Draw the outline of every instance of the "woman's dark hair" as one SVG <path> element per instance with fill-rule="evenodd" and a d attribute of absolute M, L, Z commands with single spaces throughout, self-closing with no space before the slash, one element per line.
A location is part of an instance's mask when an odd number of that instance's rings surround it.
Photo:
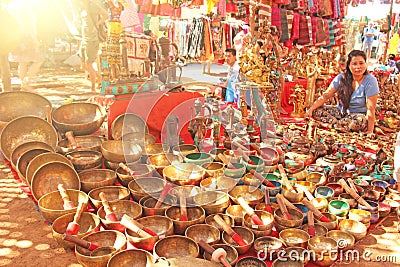
<path fill-rule="evenodd" d="M 350 70 L 349 66 L 353 57 L 361 56 L 366 62 L 366 53 L 360 50 L 352 50 L 348 55 L 348 57 L 346 65 L 346 69 L 339 84 L 338 92 L 338 96 L 339 102 L 343 108 L 343 111 L 346 112 L 349 107 L 350 103 L 351 97 L 354 91 L 353 84 L 353 76 Z M 368 73 L 366 69 L 364 75 Z"/>

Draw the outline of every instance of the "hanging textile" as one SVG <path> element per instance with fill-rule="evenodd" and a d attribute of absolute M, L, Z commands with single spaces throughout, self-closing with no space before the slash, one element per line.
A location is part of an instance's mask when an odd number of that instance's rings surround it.
<path fill-rule="evenodd" d="M 315 14 L 319 14 L 319 0 L 309 0 L 312 1 L 312 5 L 309 5 L 309 9 L 308 9 L 311 13 Z"/>
<path fill-rule="evenodd" d="M 199 58 L 201 55 L 201 50 L 204 49 L 204 26 L 203 19 L 201 18 L 193 18 L 193 23 L 190 29 L 188 44 L 188 52 L 187 54 L 188 58 Z"/>
<path fill-rule="evenodd" d="M 317 24 L 318 18 L 314 16 L 311 17 L 312 29 L 312 42 L 315 46 L 317 42 Z"/>
<path fill-rule="evenodd" d="M 310 44 L 310 40 L 311 38 L 309 34 L 310 32 L 308 22 L 306 15 L 300 15 L 299 26 L 299 33 L 298 44 L 303 45 L 308 45 Z"/>
<path fill-rule="evenodd" d="M 262 4 L 259 4 L 259 13 L 258 11 L 259 24 L 260 26 L 264 24 L 264 20 L 265 21 L 270 25 L 271 21 L 271 15 L 272 9 L 271 11 L 271 6 Z"/>
<path fill-rule="evenodd" d="M 311 16 L 306 16 L 307 21 L 307 25 L 309 32 L 308 34 L 309 38 L 309 43 L 311 46 L 314 42 L 313 41 L 312 35 L 313 33 L 312 29 L 312 25 Z"/>
<path fill-rule="evenodd" d="M 290 10 L 287 10 L 286 15 L 287 13 L 287 18 L 288 32 L 289 36 L 288 40 L 292 39 L 291 38 L 292 27 L 293 21 L 293 16 L 294 16 L 293 14 L 294 12 Z"/>
<path fill-rule="evenodd" d="M 280 17 L 281 31 L 281 35 L 280 42 L 284 42 L 288 40 L 289 40 L 290 37 L 288 27 L 287 11 L 284 9 L 280 9 Z"/>
<path fill-rule="evenodd" d="M 335 44 L 334 27 L 334 25 L 332 19 L 328 19 L 327 22 L 328 20 L 329 34 L 329 41 L 328 46 L 334 46 Z"/>
<path fill-rule="evenodd" d="M 219 17 L 225 17 L 226 15 L 226 1 L 222 0 L 220 0 L 217 5 L 218 18 Z"/>
<path fill-rule="evenodd" d="M 319 15 L 329 17 L 327 16 L 331 16 L 333 14 L 331 2 L 330 0 L 320 0 L 319 5 L 320 12 Z"/>
<path fill-rule="evenodd" d="M 127 6 L 121 13 L 120 19 L 122 24 L 124 28 L 131 28 L 135 26 L 140 24 L 140 21 L 138 16 L 137 9 L 134 3 L 133 4 L 133 0 L 127 0 Z"/>
<path fill-rule="evenodd" d="M 280 9 L 275 7 L 272 7 L 271 18 L 271 24 L 272 26 L 276 26 L 277 27 L 279 31 L 281 31 L 281 27 L 280 14 Z"/>
<path fill-rule="evenodd" d="M 325 30 L 324 25 L 324 21 L 322 18 L 318 17 L 316 17 L 316 45 L 326 45 L 329 36 Z"/>
<path fill-rule="evenodd" d="M 210 20 L 209 19 L 205 19 L 203 20 L 204 24 L 204 48 L 201 53 L 200 60 L 205 61 L 207 60 L 212 61 L 214 60 L 213 51 L 212 39 L 211 30 Z"/>

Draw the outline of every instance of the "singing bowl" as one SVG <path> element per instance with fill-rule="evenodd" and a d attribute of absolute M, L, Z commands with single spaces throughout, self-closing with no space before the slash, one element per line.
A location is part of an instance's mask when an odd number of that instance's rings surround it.
<path fill-rule="evenodd" d="M 381 202 L 378 203 L 378 207 L 379 217 L 381 218 L 385 217 L 389 215 L 391 211 L 391 206 L 388 204 Z"/>
<path fill-rule="evenodd" d="M 266 211 L 258 210 L 256 210 L 255 213 L 261 220 L 263 223 L 263 225 L 258 225 L 254 224 L 251 218 L 248 214 L 245 214 L 243 218 L 243 226 L 244 226 L 250 229 L 254 234 L 255 238 L 257 238 L 263 236 L 269 235 L 272 233 L 272 229 L 274 225 L 274 220 L 273 215 Z"/>
<path fill-rule="evenodd" d="M 291 217 L 291 220 L 289 220 L 285 219 L 280 209 L 275 210 L 274 215 L 274 220 L 279 224 L 286 227 L 298 227 L 302 225 L 304 217 L 304 214 L 301 212 L 297 210 L 288 208 L 288 212 Z"/>
<path fill-rule="evenodd" d="M 205 170 L 208 177 L 220 177 L 224 172 L 225 168 L 222 162 L 213 162 L 211 163 L 206 163 L 201 166 L 205 169 Z"/>
<path fill-rule="evenodd" d="M 78 174 L 80 179 L 81 185 L 81 190 L 87 193 L 93 189 L 106 186 L 111 186 L 115 184 L 116 179 L 116 175 L 114 171 L 106 169 L 93 169 L 89 170 L 84 170 L 82 171 Z"/>
<path fill-rule="evenodd" d="M 296 181 L 295 184 L 300 185 L 304 187 L 311 193 L 315 192 L 316 186 L 313 182 L 305 181 Z"/>
<path fill-rule="evenodd" d="M 337 197 L 344 192 L 344 190 L 342 186 L 338 183 L 330 183 L 326 184 L 326 186 L 332 189 L 333 189 L 334 193 L 334 197 Z"/>
<path fill-rule="evenodd" d="M 307 248 L 307 244 L 310 238 L 310 237 L 306 231 L 299 229 L 285 229 L 281 231 L 280 230 L 279 237 L 281 241 L 287 246 L 285 247 L 294 247 L 292 246 L 298 247 Z"/>
<path fill-rule="evenodd" d="M 60 140 L 57 145 L 57 152 L 64 154 L 74 151 L 84 150 L 97 151 L 101 152 L 101 145 L 103 141 L 103 138 L 99 136 L 88 135 L 86 136 L 75 136 L 75 140 L 77 144 L 77 148 L 73 149 L 68 144 L 68 140 L 64 139 Z"/>
<path fill-rule="evenodd" d="M 91 169 L 95 168 L 102 165 L 102 153 L 98 151 L 88 150 L 82 150 L 78 151 L 75 151 L 67 153 L 66 155 L 68 158 L 71 157 L 71 161 L 75 169 L 75 170 L 79 171 Z"/>
<path fill-rule="evenodd" d="M 78 262 L 84 266 L 90 267 L 107 266 L 107 263 L 110 258 L 117 253 L 126 249 L 127 245 L 127 241 L 125 235 L 117 231 L 109 230 L 102 230 L 104 231 L 95 232 L 83 237 L 82 239 L 97 245 L 104 248 L 112 248 L 109 253 L 104 255 L 92 256 L 87 253 L 87 250 L 79 246 L 75 246 L 75 254 Z"/>
<path fill-rule="evenodd" d="M 34 158 L 39 155 L 50 152 L 49 150 L 40 148 L 36 148 L 27 151 L 22 154 L 17 161 L 16 168 L 18 175 L 21 179 L 23 181 L 30 186 L 32 181 L 28 181 L 26 177 L 27 168 L 29 164 L 33 159 Z"/>
<path fill-rule="evenodd" d="M 220 191 L 203 191 L 193 197 L 194 204 L 201 206 L 205 211 L 207 216 L 208 215 L 216 213 L 223 213 L 230 203 L 229 195 L 225 193 Z"/>
<path fill-rule="evenodd" d="M 349 204 L 345 201 L 341 200 L 333 200 L 329 202 L 328 207 L 328 211 L 333 214 L 340 217 L 345 217 L 348 213 L 350 209 L 350 208 Z"/>
<path fill-rule="evenodd" d="M 368 210 L 372 213 L 373 212 L 378 212 L 378 202 L 373 201 L 369 200 L 366 200 L 366 201 L 371 207 L 371 209 L 369 209 L 365 206 L 359 203 L 358 204 L 358 209 L 367 210 Z"/>
<path fill-rule="evenodd" d="M 289 229 L 298 229 L 302 228 L 300 226 L 294 227 L 289 227 L 282 225 L 277 222 L 275 222 L 275 227 L 278 233 L 282 231 L 282 230 Z"/>
<path fill-rule="evenodd" d="M 123 142 L 119 140 L 107 140 L 102 143 L 101 148 L 102 153 L 105 159 L 108 161 L 116 163 L 122 162 L 126 162 L 130 163 L 139 160 L 142 154 L 142 148 L 138 144 L 131 142 Z"/>
<path fill-rule="evenodd" d="M 222 162 L 218 156 L 217 155 L 221 153 L 222 153 L 223 155 L 226 150 L 226 148 L 214 148 L 209 151 L 209 152 L 213 157 L 214 158 L 214 162 L 218 162 L 220 163 Z"/>
<path fill-rule="evenodd" d="M 220 177 L 213 178 L 215 177 L 210 177 L 205 179 L 200 182 L 200 188 L 206 191 L 214 191 L 216 190 L 226 192 L 226 193 L 232 190 L 237 184 L 237 180 L 234 179 L 229 177 L 224 176 L 220 176 Z"/>
<path fill-rule="evenodd" d="M 371 212 L 366 210 L 356 209 L 351 209 L 349 212 L 348 217 L 349 219 L 361 222 L 362 223 L 367 225 L 370 224 L 371 216 Z"/>
<path fill-rule="evenodd" d="M 326 182 L 326 177 L 325 175 L 321 173 L 313 172 L 314 173 L 309 173 L 306 178 L 306 181 L 312 182 L 317 186 L 321 186 L 325 184 Z"/>
<path fill-rule="evenodd" d="M 104 166 L 108 169 L 115 171 L 119 168 L 120 168 L 119 165 L 121 162 L 116 162 L 112 162 L 104 159 Z M 134 162 L 126 163 L 127 162 L 122 162 L 122 163 L 124 163 L 126 165 L 133 164 L 137 164 L 141 163 L 141 160 L 140 159 Z"/>
<path fill-rule="evenodd" d="M 121 140 L 123 136 L 124 136 L 131 133 L 141 133 L 143 134 L 148 133 L 148 128 L 145 121 L 139 116 L 135 114 L 131 113 L 126 113 L 120 115 L 112 121 L 110 132 L 112 139 L 117 140 Z"/>
<path fill-rule="evenodd" d="M 254 236 L 253 232 L 249 229 L 245 227 L 239 226 L 235 226 L 231 228 L 245 241 L 246 245 L 240 246 L 224 231 L 222 233 L 222 239 L 223 243 L 231 245 L 236 249 L 239 255 L 240 255 L 244 254 L 249 251 L 253 244 L 255 239 Z"/>
<path fill-rule="evenodd" d="M 291 191 L 289 190 L 284 186 L 283 186 L 281 191 L 283 196 L 292 203 L 297 203 L 301 202 L 304 197 L 304 196 L 303 192 L 298 192 L 294 190 Z"/>
<path fill-rule="evenodd" d="M 77 136 L 84 135 L 89 135 L 97 131 L 100 127 L 104 121 L 106 117 L 106 112 L 104 108 L 96 104 L 85 102 L 81 102 L 77 103 L 64 104 L 52 111 L 52 120 L 53 124 L 58 131 L 63 133 L 71 131 Z"/>
<path fill-rule="evenodd" d="M 355 243 L 355 239 L 353 235 L 346 231 L 338 230 L 330 230 L 326 235 L 326 237 L 328 237 L 332 238 L 338 242 L 338 248 L 344 251 L 347 250 L 351 249 L 354 245 Z"/>
<path fill-rule="evenodd" d="M 200 166 L 206 164 L 210 164 L 213 160 L 213 158 L 211 154 L 203 152 L 196 152 L 192 153 L 186 154 L 183 160 L 185 161 L 183 162 L 194 164 Z"/>
<path fill-rule="evenodd" d="M 63 184 L 66 189 L 73 189 L 80 190 L 81 186 L 79 177 L 76 171 L 69 165 L 65 163 L 61 162 L 50 162 L 43 165 L 37 169 L 32 178 L 31 185 L 31 189 L 33 197 L 37 200 L 47 193 L 58 190 L 58 185 Z"/>
<path fill-rule="evenodd" d="M 171 153 L 162 153 L 158 154 L 155 154 L 148 157 L 147 164 L 152 165 L 156 168 L 159 173 L 159 174 L 163 175 L 163 169 L 168 166 L 172 164 L 172 162 L 177 162 L 181 163 L 183 162 L 183 158 L 179 156 L 175 155 Z"/>
<path fill-rule="evenodd" d="M 328 230 L 325 226 L 317 224 L 314 225 L 315 232 L 315 236 L 325 236 L 327 234 Z M 308 234 L 309 226 L 308 224 L 304 224 L 301 228 L 303 230 L 307 232 Z"/>
<path fill-rule="evenodd" d="M 178 258 L 166 259 L 163 258 L 159 259 L 158 263 L 155 264 L 154 267 L 166 267 L 170 266 L 179 267 L 196 266 L 207 267 L 220 267 L 220 264 L 215 262 L 209 261 L 202 259 L 191 257 L 182 257 Z"/>
<path fill-rule="evenodd" d="M 206 224 L 195 224 L 197 225 L 192 225 L 188 227 L 185 231 L 185 236 L 186 236 L 192 239 L 197 243 L 201 241 L 203 241 L 209 244 L 209 245 L 213 245 L 220 242 L 220 233 L 219 229 L 214 226 Z"/>
<path fill-rule="evenodd" d="M 367 232 L 367 227 L 362 223 L 354 220 L 348 219 L 343 219 L 339 224 L 339 230 L 341 230 L 346 231 L 350 233 L 355 237 L 356 241 L 360 240 L 361 239 L 366 236 Z"/>
<path fill-rule="evenodd" d="M 119 231 L 123 233 L 125 232 L 125 227 L 120 224 L 122 217 L 125 214 L 136 220 L 142 216 L 143 211 L 141 205 L 135 202 L 128 200 L 119 200 L 109 203 L 112 212 L 116 215 L 118 222 L 114 222 L 107 219 L 105 211 L 103 205 L 98 209 L 97 214 L 101 220 L 101 221 L 107 230 L 115 230 Z"/>
<path fill-rule="evenodd" d="M 51 223 L 55 221 L 57 218 L 69 213 L 75 213 L 77 209 L 79 202 L 85 203 L 84 206 L 85 210 L 89 199 L 87 194 L 81 191 L 72 189 L 66 189 L 67 193 L 70 199 L 74 204 L 75 208 L 65 210 L 63 207 L 63 201 L 60 194 L 58 190 L 48 193 L 42 196 L 38 201 L 38 206 L 40 211 L 45 219 Z"/>
<path fill-rule="evenodd" d="M 102 205 L 102 202 L 99 196 L 100 193 L 103 192 L 107 201 L 110 203 L 114 202 L 112 201 L 123 200 L 129 200 L 130 196 L 130 190 L 122 186 L 102 186 L 104 187 L 99 187 L 91 190 L 90 192 L 89 190 L 88 196 L 91 202 L 94 206 L 97 211 Z"/>
<path fill-rule="evenodd" d="M 154 196 L 161 193 L 161 192 L 164 188 L 167 182 L 164 179 L 156 177 L 145 177 L 141 178 L 138 178 L 130 182 L 129 181 L 128 188 L 134 200 L 137 202 L 143 197 L 148 196 Z"/>
<path fill-rule="evenodd" d="M 249 185 L 257 187 L 261 187 L 260 186 L 262 183 L 262 181 L 254 176 L 254 175 L 250 173 L 246 173 L 241 179 L 244 185 Z"/>
<path fill-rule="evenodd" d="M 342 200 L 347 202 L 349 204 L 350 208 L 355 208 L 357 206 L 357 202 L 351 195 L 346 193 L 343 193 L 339 195 L 338 200 Z"/>
<path fill-rule="evenodd" d="M 314 217 L 314 220 L 316 224 L 319 224 L 325 226 L 328 230 L 328 231 L 337 229 L 338 223 L 338 218 L 336 215 L 326 212 L 322 212 L 323 215 L 331 221 L 329 222 L 323 222 L 318 219 Z"/>
<path fill-rule="evenodd" d="M 62 239 L 63 234 L 65 233 L 70 222 L 72 222 L 75 214 L 74 212 L 59 216 L 52 224 L 52 235 L 58 244 L 63 247 L 69 249 L 73 249 L 75 245 L 74 243 Z M 100 218 L 96 215 L 92 213 L 87 212 L 83 212 L 80 218 L 77 223 L 80 225 L 78 232 L 75 236 L 81 238 L 91 233 L 100 231 L 101 223 Z"/>
<path fill-rule="evenodd" d="M 207 224 L 217 227 L 221 233 L 223 230 L 223 229 L 214 219 L 215 214 L 211 214 L 206 217 L 205 222 Z M 217 213 L 228 225 L 232 227 L 235 226 L 235 223 L 233 218 L 229 215 L 221 213 Z"/>
<path fill-rule="evenodd" d="M 31 160 L 28 164 L 26 168 L 26 179 L 28 184 L 30 185 L 32 180 L 33 175 L 39 167 L 50 162 L 56 161 L 65 163 L 73 167 L 73 165 L 70 160 L 69 160 L 65 157 L 57 153 L 51 152 L 47 152 L 38 155 Z"/>
<path fill-rule="evenodd" d="M 263 267 L 267 267 L 267 264 L 263 261 L 260 259 L 255 257 L 247 256 L 248 257 L 244 257 L 238 260 L 237 264 L 236 262 L 236 267 L 247 267 L 254 266 Z"/>
<path fill-rule="evenodd" d="M 226 258 L 229 263 L 234 267 L 238 259 L 238 254 L 235 248 L 230 245 L 226 244 L 215 244 L 211 246 L 215 249 L 222 248 L 227 253 Z M 203 258 L 209 261 L 211 261 L 211 254 L 205 251 L 203 255 Z"/>
<path fill-rule="evenodd" d="M 300 259 L 295 261 L 290 261 L 287 259 L 280 259 L 278 258 L 273 261 L 271 266 L 274 267 L 304 267 L 305 265 Z"/>
<path fill-rule="evenodd" d="M 259 237 L 255 239 L 254 244 L 254 249 L 258 255 L 261 251 L 267 256 L 268 260 L 270 258 L 269 257 L 273 258 L 276 257 L 276 253 L 280 251 L 284 248 L 284 246 L 283 242 L 279 239 L 275 237 L 269 236 L 262 236 L 264 237 Z"/>
<path fill-rule="evenodd" d="M 200 187 L 191 185 L 185 185 L 183 186 L 178 186 L 174 187 L 169 191 L 169 195 L 173 196 L 177 199 L 179 199 L 180 195 L 184 194 L 183 195 L 186 199 L 186 205 L 189 206 L 193 206 L 194 204 L 194 202 L 193 197 L 202 191 Z"/>
<path fill-rule="evenodd" d="M 205 175 L 205 170 L 200 166 L 196 165 L 192 163 L 174 163 L 165 167 L 163 170 L 163 177 L 168 181 L 174 184 L 182 186 L 183 185 L 193 185 L 198 186 Z"/>
<path fill-rule="evenodd" d="M 305 181 L 307 174 L 308 176 L 308 171 L 306 170 L 302 170 L 302 171 L 295 173 L 291 174 L 291 177 L 295 178 L 297 182 L 298 181 Z"/>
<path fill-rule="evenodd" d="M 312 260 L 319 266 L 331 266 L 336 260 L 336 258 L 332 256 L 337 256 L 338 245 L 336 240 L 332 238 L 319 236 L 317 237 L 312 237 L 308 242 L 308 249 L 315 253 L 316 257 L 317 258 Z"/>
<path fill-rule="evenodd" d="M 302 262 L 305 267 L 309 261 L 309 255 L 306 249 L 301 247 L 289 247 L 284 249 L 284 258 L 286 258 L 290 259 L 290 258 L 296 262 Z M 289 264 L 291 263 L 289 262 L 288 262 Z"/>
<path fill-rule="evenodd" d="M 247 185 L 243 185 L 239 186 L 235 186 L 230 192 L 229 190 L 229 195 L 233 202 L 237 204 L 239 204 L 239 203 L 236 198 L 242 197 L 249 205 L 254 207 L 254 206 L 263 201 L 264 197 L 264 194 L 260 188 L 255 187 Z"/>
<path fill-rule="evenodd" d="M 153 144 L 147 144 L 144 148 L 144 153 L 142 153 L 148 157 L 149 157 L 153 155 L 165 153 L 169 153 L 170 147 L 166 144 L 159 143 L 155 143 Z"/>
<path fill-rule="evenodd" d="M 146 164 L 136 163 L 132 164 L 128 164 L 127 166 L 133 171 L 132 175 L 126 171 L 122 168 L 118 167 L 116 170 L 116 175 L 123 186 L 127 187 L 130 181 L 131 181 L 138 178 L 148 177 L 152 177 L 154 173 L 154 167 Z"/>
<path fill-rule="evenodd" d="M 242 160 L 244 163 L 247 171 L 253 170 L 257 171 L 262 172 L 264 171 L 264 167 L 265 165 L 263 159 L 260 157 L 251 155 L 249 156 L 248 156 L 251 161 L 249 162 L 245 162 L 244 159 Z"/>
<path fill-rule="evenodd" d="M 193 153 L 199 152 L 197 146 L 189 144 L 183 144 L 179 145 L 172 147 L 172 153 L 176 155 L 180 156 L 184 158 L 187 155 Z"/>
<path fill-rule="evenodd" d="M 225 213 L 232 217 L 234 219 L 236 227 L 237 226 L 241 226 L 243 222 L 243 218 L 246 213 L 246 211 L 239 205 L 230 205 L 225 211 Z"/>
<path fill-rule="evenodd" d="M 163 257 L 167 259 L 173 258 L 188 257 L 192 257 L 197 258 L 199 255 L 199 246 L 195 241 L 190 238 L 183 236 L 174 235 L 172 236 L 168 236 L 162 239 L 158 240 L 154 246 L 153 253 L 156 257 Z"/>
<path fill-rule="evenodd" d="M 141 237 L 135 232 L 131 230 L 126 229 L 125 233 L 129 242 L 137 248 L 146 250 L 147 251 L 152 251 L 156 242 L 161 238 L 161 239 L 167 236 L 170 236 L 174 234 L 174 229 L 172 220 L 164 216 L 156 215 L 144 217 L 137 219 L 137 222 L 154 232 L 158 236 L 154 236 L 145 238 Z"/>
<path fill-rule="evenodd" d="M 42 149 L 47 150 L 54 153 L 54 149 L 48 144 L 40 141 L 31 141 L 29 142 L 23 143 L 14 148 L 11 153 L 10 160 L 11 163 L 14 169 L 16 169 L 18 159 L 26 152 L 33 149 Z"/>
<path fill-rule="evenodd" d="M 173 221 L 174 225 L 174 233 L 182 235 L 189 226 L 195 225 L 201 223 L 203 223 L 205 219 L 205 212 L 203 208 L 199 207 L 187 207 L 187 215 L 188 219 L 187 221 L 183 221 L 179 218 L 181 217 L 180 207 L 172 206 L 165 211 L 165 216 L 169 218 Z"/>
<path fill-rule="evenodd" d="M 139 203 L 142 207 L 144 216 L 159 215 L 160 215 L 164 216 L 165 214 L 166 209 L 173 205 L 176 205 L 176 198 L 172 196 L 168 195 L 166 197 L 159 208 L 155 208 L 155 206 L 158 200 L 159 196 L 155 196 L 146 196 L 140 199 Z"/>
<path fill-rule="evenodd" d="M 266 166 L 270 166 L 278 164 L 279 160 L 279 154 L 274 148 L 270 147 L 263 147 L 261 148 L 260 148 L 262 152 L 262 158 Z"/>
<path fill-rule="evenodd" d="M 151 253 L 148 252 L 144 250 L 136 249 L 131 249 L 127 250 L 121 251 L 112 256 L 109 260 L 107 264 L 107 267 L 136 267 L 153 266 L 154 263 L 155 265 L 155 260 Z"/>
<path fill-rule="evenodd" d="M 334 195 L 334 190 L 332 188 L 325 186 L 320 186 L 315 189 L 314 196 L 317 198 L 327 198 L 325 199 L 330 200 Z"/>
<path fill-rule="evenodd" d="M 224 175 L 228 177 L 235 178 L 241 178 L 245 173 L 246 172 L 246 168 L 244 164 L 240 163 L 232 163 L 233 166 L 235 166 L 235 169 L 226 167 L 224 171 Z"/>

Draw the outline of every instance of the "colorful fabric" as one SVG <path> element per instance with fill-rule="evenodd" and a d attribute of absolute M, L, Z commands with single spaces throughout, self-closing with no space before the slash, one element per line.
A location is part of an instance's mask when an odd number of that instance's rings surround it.
<path fill-rule="evenodd" d="M 281 29 L 281 25 L 280 14 L 280 9 L 275 7 L 272 7 L 271 18 L 271 24 L 272 26 L 276 26 L 280 32 Z"/>
<path fill-rule="evenodd" d="M 316 17 L 316 34 L 315 45 L 325 45 L 327 40 L 329 36 L 327 32 L 325 31 L 324 26 L 324 21 L 322 18 Z"/>
<path fill-rule="evenodd" d="M 312 43 L 315 45 L 317 42 L 317 28 L 318 18 L 314 16 L 311 17 L 312 29 Z"/>
<path fill-rule="evenodd" d="M 334 46 L 335 44 L 334 27 L 333 21 L 330 19 L 326 20 L 328 21 L 329 33 L 329 42 L 328 46 Z"/>
<path fill-rule="evenodd" d="M 303 45 L 309 45 L 310 43 L 310 36 L 309 34 L 310 32 L 308 24 L 308 20 L 306 15 L 300 15 L 299 26 L 299 33 L 298 44 Z"/>
<path fill-rule="evenodd" d="M 258 13 L 259 21 L 259 25 L 263 25 L 264 21 L 271 22 L 271 15 L 272 13 L 271 6 L 262 4 L 259 4 L 259 9 Z"/>
<path fill-rule="evenodd" d="M 285 9 L 280 9 L 280 17 L 281 31 L 281 35 L 280 42 L 284 42 L 290 39 L 289 31 L 288 26 L 288 24 L 287 13 Z"/>
<path fill-rule="evenodd" d="M 306 16 L 307 21 L 307 25 L 309 32 L 309 43 L 310 45 L 313 44 L 313 40 L 312 35 L 313 34 L 312 29 L 312 25 L 311 16 Z"/>

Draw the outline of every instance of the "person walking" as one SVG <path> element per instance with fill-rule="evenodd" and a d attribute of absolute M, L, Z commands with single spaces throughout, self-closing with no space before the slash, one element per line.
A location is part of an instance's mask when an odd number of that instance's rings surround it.
<path fill-rule="evenodd" d="M 374 39 L 375 34 L 375 30 L 373 27 L 373 23 L 371 22 L 369 22 L 368 27 L 365 28 L 363 33 L 364 37 L 363 46 L 362 50 L 365 52 L 366 52 L 367 60 L 371 58 L 372 47 Z"/>

